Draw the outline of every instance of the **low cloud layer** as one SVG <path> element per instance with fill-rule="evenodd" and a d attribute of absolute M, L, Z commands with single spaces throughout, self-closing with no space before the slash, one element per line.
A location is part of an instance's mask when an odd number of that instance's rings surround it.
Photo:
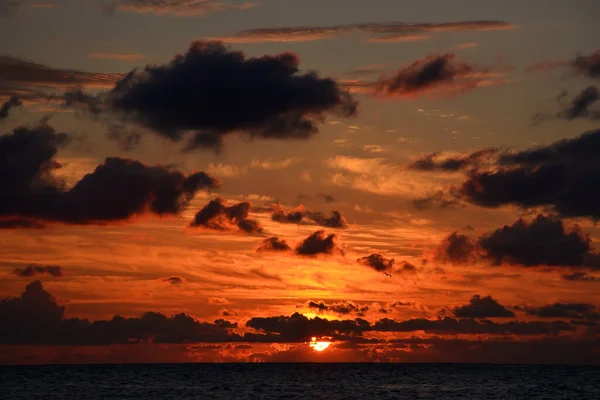
<path fill-rule="evenodd" d="M 445 23 L 422 23 L 414 24 L 399 22 L 354 24 L 330 26 L 311 26 L 289 27 L 263 28 L 244 30 L 239 32 L 235 35 L 215 38 L 230 43 L 292 42 L 303 42 L 327 39 L 354 33 L 362 33 L 372 37 L 371 41 L 380 43 L 419 40 L 414 37 L 423 38 L 424 34 L 429 33 L 460 31 L 477 31 L 512 30 L 517 26 L 501 21 L 457 21 Z"/>

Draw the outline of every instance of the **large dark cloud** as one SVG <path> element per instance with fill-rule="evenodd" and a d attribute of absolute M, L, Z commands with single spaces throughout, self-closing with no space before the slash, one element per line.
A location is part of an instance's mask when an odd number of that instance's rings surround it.
<path fill-rule="evenodd" d="M 515 314 L 490 296 L 481 297 L 480 295 L 475 295 L 469 300 L 469 304 L 453 308 L 454 315 L 459 318 L 510 318 L 515 317 Z"/>
<path fill-rule="evenodd" d="M 123 220 L 139 214 L 149 212 L 160 216 L 179 213 L 200 189 L 217 187 L 218 181 L 202 172 L 187 175 L 164 166 L 147 166 L 137 161 L 123 158 L 108 158 L 91 173 L 87 174 L 71 188 L 67 189 L 64 183 L 53 175 L 53 171 L 61 166 L 54 159 L 59 147 L 69 142 L 67 135 L 55 132 L 50 126 L 43 124 L 33 128 L 22 127 L 0 137 L 0 217 L 35 220 L 56 221 L 75 224 L 100 223 Z"/>
<path fill-rule="evenodd" d="M 11 109 L 16 108 L 22 105 L 22 101 L 16 96 L 11 96 L 5 103 L 0 106 L 0 121 L 1 121 L 7 118 Z"/>
<path fill-rule="evenodd" d="M 455 172 L 473 168 L 478 168 L 485 159 L 492 154 L 499 150 L 492 148 L 486 148 L 474 152 L 468 155 L 461 156 L 447 157 L 439 159 L 441 153 L 434 153 L 423 157 L 416 160 L 407 167 L 410 169 L 424 171 L 434 171 Z"/>
<path fill-rule="evenodd" d="M 372 253 L 374 254 L 357 259 L 357 262 L 362 265 L 367 266 L 379 272 L 391 271 L 395 263 L 394 259 L 385 257 L 381 254 L 377 253 Z"/>
<path fill-rule="evenodd" d="M 600 277 L 593 276 L 585 272 L 572 272 L 574 273 L 565 274 L 561 275 L 562 279 L 569 281 L 591 282 L 600 282 Z"/>
<path fill-rule="evenodd" d="M 554 217 L 539 215 L 530 222 L 520 219 L 513 224 L 486 234 L 479 238 L 478 244 L 485 253 L 487 258 L 496 264 L 507 263 L 528 266 L 546 265 L 551 266 L 568 266 L 575 267 L 586 266 L 600 268 L 600 257 L 592 251 L 590 238 L 584 234 L 575 226 L 570 230 L 566 229 L 562 220 Z"/>
<path fill-rule="evenodd" d="M 298 56 L 290 53 L 248 59 L 242 52 L 229 50 L 220 42 L 197 42 L 193 43 L 186 54 L 177 56 L 167 65 L 146 67 L 143 71 L 133 71 L 119 81 L 109 95 L 109 101 L 112 109 L 172 140 L 181 140 L 187 132 L 202 132 L 192 138 L 191 146 L 217 146 L 224 135 L 232 133 L 245 133 L 252 137 L 286 139 L 302 139 L 310 137 L 318 131 L 318 124 L 328 112 L 350 117 L 356 113 L 357 105 L 353 98 L 341 89 L 333 79 L 319 77 L 316 73 L 300 73 Z"/>
<path fill-rule="evenodd" d="M 59 304 L 51 294 L 45 291 L 39 280 L 29 284 L 20 297 L 8 298 L 0 301 L 0 322 L 5 329 L 0 329 L 0 344 L 93 345 L 130 344 L 150 342 L 157 343 L 218 342 L 231 342 L 240 340 L 240 336 L 230 331 L 238 325 L 222 320 L 217 320 L 213 323 L 201 322 L 185 314 L 179 314 L 169 317 L 159 313 L 149 312 L 138 318 L 128 318 L 116 316 L 109 320 L 99 320 L 92 322 L 82 318 L 65 318 L 65 307 Z"/>
<path fill-rule="evenodd" d="M 42 265 L 32 264 L 27 267 L 23 269 L 22 268 L 18 268 L 13 271 L 13 275 L 14 274 L 21 277 L 32 277 L 38 274 L 48 274 L 53 277 L 62 277 L 64 272 L 62 267 L 57 265 Z"/>
<path fill-rule="evenodd" d="M 493 208 L 505 205 L 515 205 L 523 208 L 550 207 L 562 217 L 589 217 L 595 220 L 600 219 L 600 163 L 595 155 L 600 147 L 600 130 L 593 130 L 572 139 L 565 139 L 546 146 L 535 147 L 512 154 L 501 156 L 496 168 L 479 170 L 469 174 L 467 180 L 454 192 L 467 201 L 480 206 Z"/>
<path fill-rule="evenodd" d="M 248 233 L 254 233 L 261 232 L 262 229 L 257 221 L 248 218 L 251 207 L 250 202 L 243 202 L 230 206 L 226 206 L 224 201 L 220 198 L 212 200 L 198 212 L 191 223 L 191 227 L 202 227 L 215 230 L 226 231 L 234 229 L 238 229 L 243 232 Z"/>
<path fill-rule="evenodd" d="M 343 254 L 343 252 L 337 245 L 337 235 L 333 234 L 328 234 L 323 230 L 319 230 L 309 236 L 298 244 L 295 250 L 296 254 L 306 256 L 315 256 L 319 254 L 332 254 L 339 253 Z"/>
<path fill-rule="evenodd" d="M 520 306 L 515 308 L 524 311 L 529 315 L 537 316 L 543 318 L 554 318 L 577 319 L 597 320 L 600 321 L 600 313 L 594 305 L 585 303 L 552 303 L 540 307 Z"/>
<path fill-rule="evenodd" d="M 600 255 L 593 249 L 589 236 L 583 233 L 576 225 L 568 229 L 560 218 L 553 216 L 539 215 L 531 221 L 520 219 L 512 224 L 483 234 L 476 238 L 456 233 L 452 234 L 441 243 L 436 254 L 438 260 L 456 264 L 470 263 L 479 260 L 488 261 L 496 265 L 509 264 L 530 267 L 545 266 L 579 268 L 600 269 Z"/>

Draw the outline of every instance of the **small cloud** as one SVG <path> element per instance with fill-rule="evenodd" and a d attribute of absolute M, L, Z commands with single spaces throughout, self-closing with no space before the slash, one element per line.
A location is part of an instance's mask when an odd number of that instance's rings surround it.
<path fill-rule="evenodd" d="M 165 278 L 161 281 L 174 285 L 178 285 L 183 283 L 184 281 L 184 279 L 178 276 L 173 276 L 171 277 Z"/>

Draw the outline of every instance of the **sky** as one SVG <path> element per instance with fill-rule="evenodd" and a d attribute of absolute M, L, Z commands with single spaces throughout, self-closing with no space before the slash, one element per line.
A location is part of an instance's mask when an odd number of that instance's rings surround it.
<path fill-rule="evenodd" d="M 600 181 L 600 53 L 597 0 L 544 0 L 489 2 L 470 0 L 229 0 L 0 0 L 0 147 L 0 364 L 205 362 L 451 362 L 600 364 Z"/>

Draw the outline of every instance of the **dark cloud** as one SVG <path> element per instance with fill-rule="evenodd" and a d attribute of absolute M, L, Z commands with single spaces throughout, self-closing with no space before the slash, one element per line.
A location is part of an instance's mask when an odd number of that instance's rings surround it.
<path fill-rule="evenodd" d="M 577 319 L 597 320 L 600 321 L 600 313 L 594 305 L 583 303 L 553 303 L 538 307 L 520 306 L 515 308 L 524 311 L 529 315 L 537 316 L 543 318 L 554 318 Z"/>
<path fill-rule="evenodd" d="M 571 325 L 563 321 L 543 322 L 531 322 L 513 321 L 502 323 L 497 323 L 487 320 L 479 321 L 475 319 L 456 319 L 448 317 L 433 320 L 418 318 L 402 321 L 396 321 L 385 318 L 376 322 L 372 327 L 372 331 L 389 332 L 408 332 L 423 331 L 427 333 L 442 334 L 503 334 L 526 335 L 556 335 L 566 331 L 573 331 L 574 329 Z"/>
<path fill-rule="evenodd" d="M 316 302 L 312 300 L 306 303 L 309 309 L 315 309 L 321 313 L 326 312 L 330 312 L 342 315 L 356 314 L 358 316 L 364 316 L 369 310 L 369 305 L 363 305 L 350 301 L 340 302 L 328 304 L 321 301 Z"/>
<path fill-rule="evenodd" d="M 417 274 L 417 267 L 414 265 L 408 262 L 404 261 L 402 261 L 399 267 L 394 271 L 397 273 Z"/>
<path fill-rule="evenodd" d="M 116 316 L 109 320 L 99 320 L 92 322 L 82 318 L 65 318 L 65 307 L 59 304 L 51 294 L 45 291 L 39 280 L 29 284 L 19 298 L 7 298 L 0 301 L 0 321 L 2 325 L 11 329 L 0 329 L 0 344 L 13 345 L 21 344 L 40 345 L 95 345 L 130 344 L 150 342 L 157 343 L 227 342 L 240 341 L 240 336 L 230 331 L 238 325 L 219 319 L 213 323 L 201 322 L 185 314 L 179 314 L 169 317 L 159 313 L 149 312 L 138 318 L 129 318 Z"/>
<path fill-rule="evenodd" d="M 501 156 L 495 169 L 477 171 L 470 173 L 467 179 L 455 192 L 465 200 L 480 206 L 493 208 L 505 205 L 515 205 L 523 208 L 550 207 L 562 217 L 588 217 L 596 220 L 600 218 L 600 191 L 597 183 L 600 178 L 600 163 L 595 155 L 600 147 L 600 130 L 593 130 L 572 139 L 565 139 L 546 146 L 535 147 L 515 153 Z"/>
<path fill-rule="evenodd" d="M 412 204 L 416 209 L 421 210 L 425 210 L 433 208 L 440 208 L 442 209 L 459 207 L 461 204 L 459 197 L 451 191 L 438 190 L 438 191 L 432 193 L 412 200 Z"/>
<path fill-rule="evenodd" d="M 588 274 L 589 273 L 581 272 L 573 272 L 575 273 L 565 274 L 561 275 L 562 279 L 568 281 L 572 281 L 593 282 L 600 282 L 600 277 L 593 276 Z"/>
<path fill-rule="evenodd" d="M 470 264 L 477 260 L 477 246 L 470 237 L 454 232 L 442 241 L 442 242 L 438 248 L 435 255 L 436 260 L 453 264 Z"/>
<path fill-rule="evenodd" d="M 164 282 L 169 283 L 173 285 L 178 285 L 183 283 L 184 281 L 184 279 L 178 276 L 171 276 L 173 277 L 168 277 L 161 280 Z"/>
<path fill-rule="evenodd" d="M 596 52 L 586 55 L 579 54 L 575 59 L 571 61 L 571 66 L 578 72 L 590 78 L 600 78 L 600 50 L 597 50 Z"/>
<path fill-rule="evenodd" d="M 558 113 L 556 117 L 571 120 L 582 117 L 594 120 L 600 120 L 600 110 L 594 110 L 589 108 L 599 100 L 600 100 L 600 92 L 596 86 L 588 86 L 582 90 L 579 94 L 572 99 L 570 104 L 563 110 Z"/>
<path fill-rule="evenodd" d="M 292 249 L 285 240 L 275 236 L 266 238 L 262 241 L 256 251 L 263 252 L 269 252 L 274 251 L 272 252 L 288 251 Z"/>
<path fill-rule="evenodd" d="M 321 193 L 317 196 L 322 199 L 323 199 L 324 202 L 328 204 L 332 203 L 336 201 L 336 198 L 330 195 L 323 193 Z"/>
<path fill-rule="evenodd" d="M 9 116 L 9 111 L 14 108 L 20 107 L 22 105 L 22 101 L 16 96 L 11 96 L 5 103 L 0 106 L 0 121 L 4 120 L 5 119 Z"/>
<path fill-rule="evenodd" d="M 489 156 L 497 152 L 499 150 L 492 148 L 486 148 L 474 152 L 468 155 L 443 158 L 444 159 L 439 160 L 440 153 L 434 153 L 421 158 L 415 161 L 408 166 L 409 169 L 424 171 L 433 171 L 456 172 L 472 168 L 478 168 L 482 162 Z"/>
<path fill-rule="evenodd" d="M 469 300 L 469 304 L 458 307 L 455 307 L 453 311 L 455 316 L 459 318 L 511 318 L 515 317 L 515 314 L 490 296 L 481 297 L 480 295 L 475 295 Z"/>
<path fill-rule="evenodd" d="M 298 244 L 295 250 L 296 254 L 307 256 L 315 256 L 319 254 L 332 254 L 339 253 L 343 254 L 342 250 L 338 248 L 336 241 L 338 237 L 334 234 L 327 235 L 324 230 L 319 230 L 309 236 Z"/>
<path fill-rule="evenodd" d="M 320 40 L 347 34 L 359 32 L 371 35 L 376 35 L 375 39 L 380 42 L 389 41 L 393 38 L 411 36 L 432 32 L 505 30 L 516 29 L 514 25 L 501 21 L 457 21 L 444 23 L 423 23 L 413 24 L 401 22 L 353 24 L 329 26 L 310 26 L 266 28 L 252 29 L 241 31 L 233 36 L 221 37 L 216 39 L 231 43 L 289 42 L 302 42 Z"/>
<path fill-rule="evenodd" d="M 238 229 L 243 232 L 248 233 L 257 233 L 262 231 L 262 229 L 257 221 L 248 219 L 251 206 L 250 202 L 243 202 L 230 206 L 226 206 L 224 201 L 220 198 L 213 199 L 197 213 L 191 223 L 191 227 L 202 227 L 215 230 L 226 231 L 234 229 Z"/>
<path fill-rule="evenodd" d="M 200 189 L 217 187 L 218 181 L 202 172 L 187 175 L 164 166 L 147 166 L 137 161 L 123 158 L 108 158 L 91 173 L 87 174 L 71 188 L 67 189 L 62 181 L 54 176 L 53 171 L 61 166 L 54 159 L 59 147 L 69 142 L 67 135 L 55 132 L 50 126 L 43 124 L 33 128 L 20 127 L 0 138 L 0 217 L 32 220 L 53 221 L 78 224 L 99 223 L 124 220 L 138 214 L 149 212 L 160 216 L 179 213 Z"/>
<path fill-rule="evenodd" d="M 44 225 L 36 221 L 33 221 L 22 218 L 12 218 L 0 218 L 0 229 L 40 229 L 44 228 Z"/>
<path fill-rule="evenodd" d="M 449 53 L 431 55 L 416 61 L 409 65 L 405 66 L 388 76 L 382 75 L 377 81 L 371 82 L 353 81 L 341 82 L 352 91 L 364 92 L 383 97 L 415 97 L 430 93 L 440 92 L 461 93 L 483 86 L 490 86 L 503 84 L 507 81 L 503 78 L 503 73 L 489 69 L 479 69 L 474 65 L 456 60 L 455 54 Z"/>
<path fill-rule="evenodd" d="M 103 7 L 105 12 L 111 14 L 117 11 L 130 12 L 134 12 L 142 14 L 151 13 L 157 15 L 171 15 L 180 17 L 189 16 L 199 16 L 218 11 L 237 10 L 243 10 L 253 7 L 256 3 L 251 3 L 233 4 L 218 0 L 103 0 Z"/>
<path fill-rule="evenodd" d="M 347 228 L 348 224 L 346 220 L 340 212 L 335 210 L 331 211 L 331 214 L 328 218 L 323 212 L 307 211 L 303 206 L 299 206 L 291 210 L 287 210 L 279 205 L 274 205 L 273 207 L 272 220 L 281 223 L 287 223 L 302 224 L 306 218 L 307 219 L 311 220 L 318 225 L 331 228 L 337 228 L 342 229 Z"/>
<path fill-rule="evenodd" d="M 38 274 L 48 274 L 54 277 L 63 277 L 63 267 L 56 265 L 42 265 L 32 264 L 27 267 L 23 269 L 19 268 L 15 269 L 12 274 L 22 277 L 32 277 Z"/>
<path fill-rule="evenodd" d="M 374 254 L 357 259 L 357 262 L 362 265 L 370 267 L 379 272 L 390 271 L 393 267 L 395 263 L 394 259 L 385 257 L 381 254 L 377 253 L 372 253 Z"/>
<path fill-rule="evenodd" d="M 306 215 L 306 212 L 303 207 L 299 207 L 291 210 L 287 210 L 279 205 L 273 205 L 273 212 L 270 218 L 274 221 L 282 223 L 288 223 L 301 224 Z"/>
<path fill-rule="evenodd" d="M 600 268 L 600 257 L 592 251 L 590 238 L 579 230 L 577 226 L 568 231 L 565 227 L 563 221 L 555 217 L 539 215 L 530 222 L 520 219 L 510 226 L 506 226 L 484 235 L 478 240 L 478 244 L 485 253 L 485 257 L 497 264 L 506 263 L 527 266 L 537 266 L 541 265 L 556 266 L 586 267 Z"/>
<path fill-rule="evenodd" d="M 289 53 L 247 59 L 243 52 L 229 50 L 220 42 L 193 42 L 186 54 L 177 56 L 167 65 L 146 67 L 143 71 L 133 71 L 119 81 L 109 95 L 109 102 L 112 109 L 174 141 L 182 140 L 188 131 L 202 132 L 193 137 L 187 148 L 214 146 L 220 145 L 222 136 L 233 133 L 247 133 L 251 138 L 282 139 L 307 139 L 318 131 L 318 123 L 330 112 L 349 117 L 356 113 L 357 105 L 353 98 L 341 89 L 333 79 L 320 77 L 315 73 L 300 73 L 298 56 Z"/>

